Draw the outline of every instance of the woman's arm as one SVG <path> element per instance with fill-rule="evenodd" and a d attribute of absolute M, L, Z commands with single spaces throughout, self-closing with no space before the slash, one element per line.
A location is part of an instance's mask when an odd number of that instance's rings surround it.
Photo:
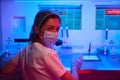
<path fill-rule="evenodd" d="M 5 64 L 5 66 L 1 69 L 1 73 L 4 74 L 11 74 L 15 73 L 17 66 L 18 65 L 14 64 L 11 60 L 9 62 Z"/>
<path fill-rule="evenodd" d="M 77 80 L 74 76 L 73 77 L 69 71 L 67 71 L 59 78 L 62 80 Z"/>

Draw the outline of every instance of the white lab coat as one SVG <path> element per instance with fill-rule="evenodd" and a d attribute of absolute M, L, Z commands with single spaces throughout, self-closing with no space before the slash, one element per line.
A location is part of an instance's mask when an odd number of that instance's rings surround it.
<path fill-rule="evenodd" d="M 36 42 L 32 43 L 27 46 L 20 51 L 19 52 L 12 60 L 15 64 L 19 64 L 21 68 L 23 75 L 24 80 L 57 80 L 66 72 L 66 68 L 63 66 L 56 52 L 57 51 L 55 51 L 40 44 L 40 43 L 39 43 Z"/>

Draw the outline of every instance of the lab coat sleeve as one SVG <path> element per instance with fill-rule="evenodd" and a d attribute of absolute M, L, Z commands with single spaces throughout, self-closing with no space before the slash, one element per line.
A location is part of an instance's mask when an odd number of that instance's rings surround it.
<path fill-rule="evenodd" d="M 19 61 L 19 54 L 17 54 L 11 59 L 13 63 L 17 65 Z"/>
<path fill-rule="evenodd" d="M 19 65 L 20 53 L 16 53 L 16 54 L 11 60 L 14 64 Z"/>
<path fill-rule="evenodd" d="M 47 66 L 49 72 L 50 72 L 56 76 L 60 78 L 66 71 L 66 69 L 61 62 L 56 52 L 51 52 L 47 54 L 44 59 Z"/>

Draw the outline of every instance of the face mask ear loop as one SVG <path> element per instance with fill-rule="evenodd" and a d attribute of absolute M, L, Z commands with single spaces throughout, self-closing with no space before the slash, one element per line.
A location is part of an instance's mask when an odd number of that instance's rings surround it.
<path fill-rule="evenodd" d="M 39 29 L 35 24 L 34 29 L 35 33 L 38 34 L 39 33 Z"/>

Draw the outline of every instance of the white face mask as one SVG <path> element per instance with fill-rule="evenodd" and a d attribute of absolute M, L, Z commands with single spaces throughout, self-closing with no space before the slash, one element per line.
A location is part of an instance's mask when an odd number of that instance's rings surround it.
<path fill-rule="evenodd" d="M 45 30 L 44 35 L 42 38 L 43 43 L 46 47 L 53 48 L 55 44 L 56 40 L 57 42 L 58 32 L 54 32 L 46 31 Z"/>

